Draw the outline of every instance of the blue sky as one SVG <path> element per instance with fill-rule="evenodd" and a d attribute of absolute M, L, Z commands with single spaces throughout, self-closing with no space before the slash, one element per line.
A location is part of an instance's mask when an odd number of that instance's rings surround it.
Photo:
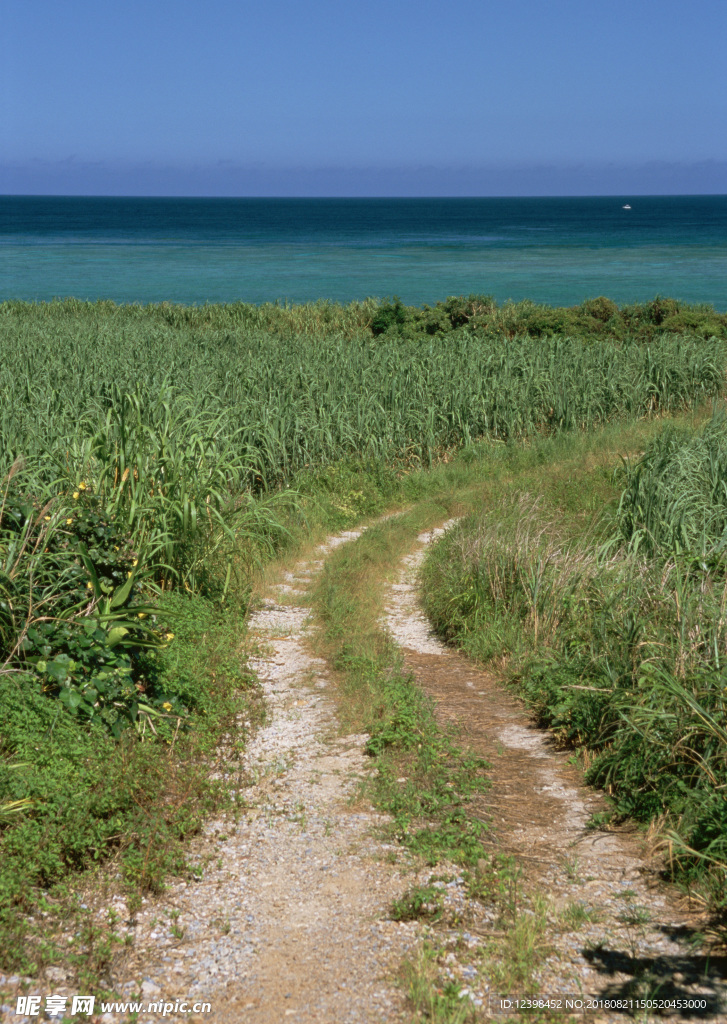
<path fill-rule="evenodd" d="M 724 78 L 727 8 L 726 0 L 369 0 L 359 3 L 324 0 L 205 0 L 66 0 L 62 3 L 2 0 L 3 60 L 0 72 L 0 192 L 136 194 L 547 194 L 727 191 L 727 91 Z"/>

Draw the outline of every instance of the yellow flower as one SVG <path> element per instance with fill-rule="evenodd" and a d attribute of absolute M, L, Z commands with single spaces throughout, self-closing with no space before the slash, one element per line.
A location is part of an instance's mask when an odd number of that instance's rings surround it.
<path fill-rule="evenodd" d="M 73 493 L 73 499 L 76 500 L 79 498 L 80 495 L 78 490 Z"/>
<path fill-rule="evenodd" d="M 167 633 L 165 636 L 166 641 L 170 641 L 175 638 L 173 633 Z"/>
<path fill-rule="evenodd" d="M 170 711 L 172 710 L 172 706 L 170 703 L 166 702 L 162 705 L 165 710 Z"/>
<path fill-rule="evenodd" d="M 43 517 L 45 521 L 50 521 L 51 519 L 51 517 L 47 515 Z"/>
<path fill-rule="evenodd" d="M 73 519 L 70 517 L 66 519 L 66 523 L 67 525 L 71 525 L 73 523 Z"/>
<path fill-rule="evenodd" d="M 139 612 L 138 614 L 137 612 L 137 616 L 139 619 L 143 619 L 147 617 L 147 613 Z"/>
<path fill-rule="evenodd" d="M 89 580 L 86 585 L 86 589 L 93 589 L 93 586 L 91 582 Z"/>
<path fill-rule="evenodd" d="M 127 577 L 129 578 L 133 575 L 131 571 L 128 571 L 127 573 Z"/>
<path fill-rule="evenodd" d="M 138 562 L 138 558 L 133 560 L 132 564 L 134 567 L 137 566 Z"/>
<path fill-rule="evenodd" d="M 78 486 L 81 491 L 85 490 L 87 486 L 85 482 L 80 482 Z"/>

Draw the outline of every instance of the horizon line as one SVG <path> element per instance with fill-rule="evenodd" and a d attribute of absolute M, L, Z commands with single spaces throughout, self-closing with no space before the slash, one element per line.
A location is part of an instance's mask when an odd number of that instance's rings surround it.
<path fill-rule="evenodd" d="M 548 199 L 647 198 L 727 198 L 727 192 L 707 193 L 695 192 L 691 193 L 635 192 L 578 194 L 553 193 L 549 194 L 478 194 L 464 195 L 460 194 L 406 195 L 269 195 L 233 194 L 225 195 L 155 193 L 20 193 L 0 193 L 0 199 L 178 199 L 205 199 L 222 201 L 232 199 L 263 200 L 315 200 L 319 201 L 364 200 L 417 200 L 446 199 L 457 200 L 480 199 Z"/>

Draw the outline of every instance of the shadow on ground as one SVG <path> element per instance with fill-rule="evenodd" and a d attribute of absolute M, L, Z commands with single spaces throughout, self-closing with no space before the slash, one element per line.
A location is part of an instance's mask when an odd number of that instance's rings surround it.
<path fill-rule="evenodd" d="M 669 1015 L 677 1019 L 714 1019 L 715 1015 L 727 1013 L 727 1004 L 717 988 L 719 981 L 727 976 L 727 955 L 710 957 L 700 953 L 652 957 L 611 949 L 605 946 L 590 949 L 584 948 L 581 952 L 590 965 L 606 979 L 610 976 L 614 980 L 605 984 L 598 995 L 605 1000 L 621 1000 L 640 999 L 653 1000 L 658 1003 L 653 1009 L 654 1015 L 660 1015 L 659 1003 L 681 1002 L 686 1005 L 673 1009 Z M 674 938 L 673 929 L 665 926 L 659 929 L 670 938 Z M 681 927 L 679 937 L 681 941 L 689 941 L 690 936 Z M 628 1008 L 620 1012 L 629 1015 Z M 727 1020 L 727 1016 L 717 1019 Z"/>

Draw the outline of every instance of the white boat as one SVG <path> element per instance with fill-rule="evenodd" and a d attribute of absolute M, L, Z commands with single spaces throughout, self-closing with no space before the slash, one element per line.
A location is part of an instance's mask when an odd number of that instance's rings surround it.
<path fill-rule="evenodd" d="M 628 204 L 626 204 L 622 206 L 622 209 L 627 210 L 629 210 L 633 208 Z"/>

